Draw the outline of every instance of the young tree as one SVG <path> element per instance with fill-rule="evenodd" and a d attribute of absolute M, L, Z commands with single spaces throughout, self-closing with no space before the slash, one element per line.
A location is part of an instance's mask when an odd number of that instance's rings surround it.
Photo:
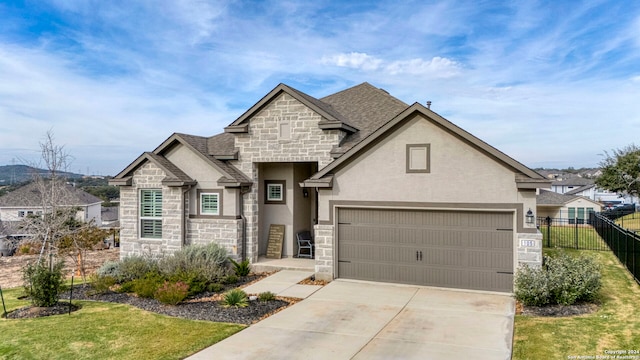
<path fill-rule="evenodd" d="M 93 250 L 98 246 L 102 246 L 103 241 L 108 236 L 108 231 L 99 228 L 92 223 L 88 224 L 78 224 L 77 229 L 72 233 L 66 235 L 60 239 L 57 247 L 60 255 L 68 255 L 76 265 L 76 268 L 79 270 L 84 281 L 86 284 L 86 265 L 85 261 L 87 251 Z"/>
<path fill-rule="evenodd" d="M 43 142 L 40 143 L 42 164 L 33 164 L 35 168 L 45 166 L 48 175 L 44 176 L 37 172 L 33 174 L 33 185 L 38 196 L 40 209 L 37 213 L 27 217 L 22 225 L 24 231 L 33 235 L 34 239 L 41 242 L 40 256 L 37 263 L 42 263 L 45 252 L 52 256 L 56 246 L 60 239 L 75 230 L 69 227 L 69 219 L 74 218 L 77 211 L 72 205 L 70 199 L 70 192 L 65 179 L 60 176 L 60 172 L 66 169 L 71 158 L 62 146 L 55 144 L 52 131 L 48 131 Z"/>
<path fill-rule="evenodd" d="M 602 168 L 602 175 L 596 179 L 596 185 L 604 189 L 623 195 L 639 196 L 640 192 L 640 147 L 632 144 L 620 149 L 615 149 L 610 152 L 605 151 L 605 159 L 599 164 Z"/>

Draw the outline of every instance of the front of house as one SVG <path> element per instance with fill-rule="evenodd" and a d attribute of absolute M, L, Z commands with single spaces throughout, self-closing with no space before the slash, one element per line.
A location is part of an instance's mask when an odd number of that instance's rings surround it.
<path fill-rule="evenodd" d="M 211 137 L 174 134 L 153 151 L 144 153 L 110 182 L 121 187 L 121 256 L 145 253 L 169 253 L 189 244 L 216 242 L 226 247 L 232 256 L 256 262 L 267 253 L 270 225 L 285 225 L 282 257 L 297 255 L 296 234 L 305 230 L 313 232 L 316 277 L 323 279 L 345 278 L 507 292 L 513 291 L 513 273 L 520 264 L 540 265 L 541 261 L 541 237 L 527 213 L 536 207 L 536 189 L 550 186 L 549 181 L 420 104 L 408 105 L 365 82 L 319 100 L 283 84 L 279 85 L 227 127 L 224 133 Z"/>

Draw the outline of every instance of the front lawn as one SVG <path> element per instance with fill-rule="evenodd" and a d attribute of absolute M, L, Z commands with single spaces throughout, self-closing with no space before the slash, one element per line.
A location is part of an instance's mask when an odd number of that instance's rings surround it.
<path fill-rule="evenodd" d="M 620 263 L 612 252 L 584 251 L 580 253 L 587 253 L 595 257 L 602 266 L 602 274 L 601 307 L 595 313 L 579 316 L 560 318 L 535 317 L 516 315 L 515 319 L 513 359 L 566 359 L 570 356 L 604 356 L 609 355 L 606 351 L 624 350 L 628 356 L 633 354 L 628 350 L 640 350 L 640 288 Z"/>
<path fill-rule="evenodd" d="M 640 213 L 633 213 L 622 217 L 615 220 L 615 223 L 626 229 L 633 231 L 640 231 Z"/>
<path fill-rule="evenodd" d="M 182 359 L 243 329 L 243 325 L 188 320 L 160 315 L 121 304 L 87 301 L 73 302 L 83 306 L 80 310 L 67 315 L 62 315 L 29 319 L 0 319 L 0 359 Z M 20 288 L 3 290 L 8 312 L 30 303 L 17 298 L 23 293 Z"/>

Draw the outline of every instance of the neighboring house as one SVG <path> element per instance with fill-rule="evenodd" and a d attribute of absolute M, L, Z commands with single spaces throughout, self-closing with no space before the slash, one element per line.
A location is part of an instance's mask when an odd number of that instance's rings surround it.
<path fill-rule="evenodd" d="M 602 204 L 599 203 L 582 196 L 568 194 L 561 194 L 550 191 L 540 190 L 537 200 L 537 216 L 539 219 L 549 217 L 553 219 L 567 219 L 567 223 L 571 224 L 578 223 L 585 223 L 589 217 L 589 213 L 602 211 Z"/>
<path fill-rule="evenodd" d="M 586 186 L 593 185 L 595 180 L 579 177 L 573 177 L 567 178 L 557 179 L 553 181 L 551 187 L 551 191 L 561 194 L 564 194 L 570 191 Z"/>
<path fill-rule="evenodd" d="M 106 228 L 115 228 L 119 227 L 119 206 L 111 206 L 107 207 L 102 207 L 101 212 L 101 227 Z"/>
<path fill-rule="evenodd" d="M 173 134 L 153 151 L 144 153 L 109 182 L 120 187 L 121 258 L 132 254 L 172 252 L 188 244 L 218 243 L 226 247 L 231 256 L 257 262 L 267 253 L 270 224 L 285 225 L 282 256 L 289 257 L 296 255 L 296 232 L 311 230 L 315 241 L 315 272 L 318 279 L 346 278 L 508 292 L 513 291 L 513 273 L 519 264 L 541 265 L 541 236 L 534 223 L 527 220 L 527 211 L 536 208 L 536 189 L 550 187 L 550 181 L 450 122 L 421 104 L 408 105 L 367 82 L 317 100 L 282 83 L 276 87 L 226 128 L 224 133 L 209 137 Z"/>
<path fill-rule="evenodd" d="M 41 193 L 36 183 L 32 182 L 0 197 L 0 221 L 7 223 L 15 223 L 24 220 L 24 218 L 30 215 L 37 215 L 42 214 L 44 207 Z M 74 207 L 78 209 L 76 216 L 77 220 L 87 222 L 94 220 L 97 225 L 101 225 L 101 208 L 102 200 L 82 190 L 67 184 L 65 187 L 65 195 L 61 200 L 62 203 L 56 205 L 67 207 Z"/>

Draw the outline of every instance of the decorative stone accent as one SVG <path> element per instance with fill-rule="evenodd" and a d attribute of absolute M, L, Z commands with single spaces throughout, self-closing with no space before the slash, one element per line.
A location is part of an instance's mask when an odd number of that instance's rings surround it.
<path fill-rule="evenodd" d="M 256 163 L 265 162 L 317 162 L 319 170 L 333 161 L 331 151 L 347 134 L 340 130 L 321 130 L 318 125 L 322 117 L 286 93 L 283 93 L 249 120 L 249 133 L 235 133 L 235 146 L 239 151 L 239 160 L 230 162 L 254 182 L 251 192 L 244 196 L 244 213 L 247 220 L 247 257 L 253 262 L 258 261 L 258 215 L 259 209 L 258 188 L 261 184 Z M 280 128 L 286 123 L 287 133 L 281 136 Z"/>
<path fill-rule="evenodd" d="M 540 267 L 542 264 L 542 243 L 543 235 L 539 230 L 537 233 L 518 233 L 517 236 L 518 241 L 517 246 L 517 255 L 518 267 L 525 265 L 533 267 Z"/>
<path fill-rule="evenodd" d="M 230 256 L 238 259 L 241 252 L 241 245 L 240 241 L 242 237 L 242 219 L 189 219 L 188 224 L 187 237 L 191 244 L 206 244 L 214 242 L 224 247 Z"/>
<path fill-rule="evenodd" d="M 316 263 L 315 265 L 316 279 L 320 280 L 329 281 L 334 280 L 334 262 L 333 255 L 334 225 L 324 225 L 316 224 L 314 228 L 315 256 Z"/>

